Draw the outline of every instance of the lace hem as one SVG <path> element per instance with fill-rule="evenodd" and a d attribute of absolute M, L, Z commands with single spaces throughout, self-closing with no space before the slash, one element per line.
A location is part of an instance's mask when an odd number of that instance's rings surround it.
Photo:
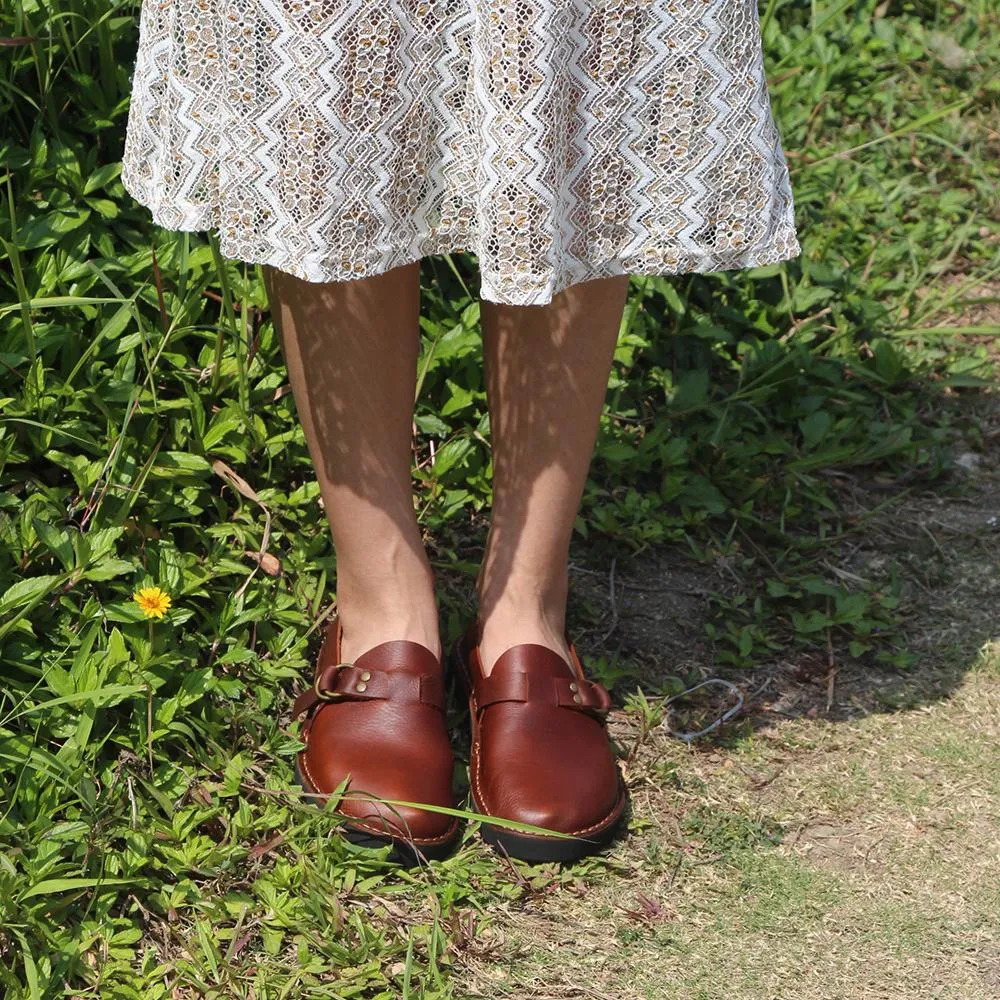
<path fill-rule="evenodd" d="M 447 233 L 428 229 L 407 240 L 369 247 L 363 264 L 355 260 L 350 268 L 338 264 L 335 255 L 303 254 L 264 239 L 249 240 L 242 233 L 230 243 L 221 227 L 219 212 L 211 206 L 179 203 L 156 198 L 151 191 L 123 173 L 123 184 L 130 195 L 151 212 L 153 223 L 169 231 L 217 232 L 222 254 L 229 259 L 270 266 L 309 282 L 331 282 L 371 277 L 429 256 L 464 252 L 475 253 L 480 272 L 480 298 L 496 303 L 512 305 L 546 305 L 562 290 L 593 279 L 627 274 L 656 276 L 736 270 L 764 266 L 793 259 L 802 253 L 794 227 L 779 225 L 768 239 L 749 248 L 718 253 L 696 253 L 678 248 L 666 250 L 649 247 L 634 253 L 618 254 L 586 266 L 555 267 L 547 277 L 537 275 L 512 284 L 503 269 L 490 267 L 473 231 Z M 252 241 L 256 249 L 249 254 L 246 248 Z"/>

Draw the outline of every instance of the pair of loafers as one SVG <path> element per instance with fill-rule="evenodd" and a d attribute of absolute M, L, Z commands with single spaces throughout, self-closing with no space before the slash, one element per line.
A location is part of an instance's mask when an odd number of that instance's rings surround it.
<path fill-rule="evenodd" d="M 483 673 L 479 653 L 479 624 L 474 621 L 455 644 L 451 664 L 468 697 L 472 734 L 469 774 L 472 808 L 481 815 L 550 831 L 543 833 L 484 821 L 480 829 L 484 840 L 513 857 L 529 861 L 572 861 L 610 842 L 625 810 L 626 791 L 607 736 L 606 718 L 611 702 L 605 687 L 586 678 L 574 645 L 569 640 L 570 662 L 542 644 L 517 644 L 500 655 L 488 677 Z M 305 746 L 296 759 L 297 778 L 308 795 L 319 802 L 340 791 L 338 810 L 345 818 L 345 832 L 352 840 L 372 846 L 392 844 L 399 860 L 445 858 L 461 837 L 459 818 L 445 810 L 456 810 L 452 781 L 454 761 L 447 729 L 445 671 L 433 652 L 419 643 L 400 639 L 373 646 L 349 664 L 341 661 L 342 628 L 338 616 L 328 626 L 317 661 L 313 685 L 296 698 L 293 715 L 304 718 L 300 737 Z"/>

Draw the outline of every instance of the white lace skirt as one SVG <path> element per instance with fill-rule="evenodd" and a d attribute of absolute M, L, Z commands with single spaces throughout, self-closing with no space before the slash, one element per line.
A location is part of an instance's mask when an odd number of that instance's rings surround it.
<path fill-rule="evenodd" d="M 122 176 L 126 189 L 168 230 L 217 230 L 227 257 L 268 264 L 309 281 L 345 280 L 377 274 L 427 255 L 467 251 L 476 254 L 484 299 L 513 304 L 544 304 L 568 285 L 602 276 L 722 270 L 769 264 L 799 254 L 788 172 L 768 100 L 756 0 L 144 0 Z"/>

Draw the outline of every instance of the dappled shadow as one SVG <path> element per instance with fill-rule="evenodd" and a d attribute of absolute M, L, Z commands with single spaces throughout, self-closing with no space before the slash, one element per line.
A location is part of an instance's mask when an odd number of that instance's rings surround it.
<path fill-rule="evenodd" d="M 784 655 L 753 655 L 751 667 L 739 668 L 726 663 L 705 630 L 713 595 L 731 599 L 764 583 L 747 579 L 724 557 L 711 566 L 696 562 L 679 546 L 662 546 L 633 555 L 576 538 L 571 555 L 569 626 L 578 648 L 612 692 L 618 707 L 638 689 L 654 700 L 713 676 L 734 682 L 743 694 L 745 708 L 719 732 L 699 744 L 708 747 L 743 737 L 748 728 L 767 727 L 790 717 L 842 721 L 872 713 L 914 708 L 949 696 L 957 688 L 985 645 L 1000 640 L 1000 437 L 1000 397 L 984 393 L 969 396 L 966 405 L 983 433 L 984 447 L 974 462 L 967 458 L 931 488 L 898 488 L 894 497 L 883 483 L 867 480 L 863 474 L 842 485 L 835 499 L 845 517 L 861 517 L 874 511 L 864 530 L 832 542 L 827 561 L 853 580 L 850 591 L 863 582 L 888 591 L 896 580 L 901 589 L 901 627 L 879 649 L 912 654 L 913 663 L 904 668 L 877 662 L 874 650 L 857 657 L 850 655 L 846 634 L 819 635 L 813 647 L 800 645 Z M 734 703 L 730 692 L 709 688 L 675 706 L 672 724 L 680 730 L 698 729 Z M 481 545 L 471 538 L 462 558 L 475 559 Z"/>
<path fill-rule="evenodd" d="M 362 280 L 324 284 L 308 283 L 278 271 L 267 270 L 268 290 L 294 397 L 333 532 L 337 560 L 366 578 L 370 587 L 378 586 L 380 556 L 392 547 L 380 545 L 390 535 L 410 550 L 410 562 L 424 559 L 424 540 L 415 515 L 412 486 L 413 401 L 419 340 L 419 268 L 409 265 Z M 482 302 L 483 364 L 489 405 L 494 483 L 489 559 L 483 561 L 481 581 L 485 604 L 509 591 L 513 575 L 532 575 L 528 586 L 542 582 L 564 563 L 579 500 L 586 478 L 628 287 L 627 275 L 576 283 L 556 294 L 548 306 L 513 306 Z M 337 578 L 338 598 L 348 600 Z"/>
<path fill-rule="evenodd" d="M 896 581 L 901 591 L 900 626 L 881 648 L 910 655 L 912 663 L 903 667 L 877 662 L 875 650 L 852 657 L 845 633 L 818 634 L 815 643 L 778 656 L 759 656 L 748 670 L 721 663 L 704 627 L 710 616 L 709 595 L 753 595 L 752 587 L 722 559 L 714 566 L 697 563 L 673 546 L 613 560 L 589 557 L 582 545 L 573 578 L 575 627 L 584 651 L 604 660 L 619 702 L 638 687 L 650 696 L 663 695 L 707 677 L 724 677 L 738 684 L 745 699 L 744 711 L 708 744 L 741 737 L 747 726 L 767 727 L 783 719 L 803 717 L 837 722 L 872 713 L 912 708 L 949 696 L 959 685 L 985 645 L 1000 640 L 1000 417 L 1000 398 L 982 393 L 968 400 L 983 433 L 984 449 L 967 468 L 959 464 L 933 488 L 900 491 L 888 504 L 884 485 L 856 479 L 835 498 L 846 517 L 872 514 L 863 531 L 832 543 L 828 560 L 849 582 L 849 591 L 863 583 L 888 592 Z M 707 690 L 678 705 L 678 728 L 696 728 L 699 720 L 710 720 L 734 700 L 725 691 Z"/>
<path fill-rule="evenodd" d="M 479 574 L 484 614 L 510 587 L 513 572 L 538 574 L 534 579 L 524 581 L 519 590 L 550 581 L 553 568 L 564 564 L 579 500 L 586 480 L 629 279 L 620 277 L 582 282 L 555 295 L 547 307 L 508 306 L 486 301 L 482 302 L 483 359 L 489 406 L 494 490 L 486 555 Z"/>
<path fill-rule="evenodd" d="M 297 417 L 302 425 L 327 511 L 336 506 L 340 489 L 355 493 L 392 525 L 417 556 L 420 543 L 410 494 L 412 405 L 419 343 L 419 266 L 407 265 L 364 280 L 328 283 L 308 283 L 279 271 L 265 269 L 269 301 L 294 395 Z M 345 548 L 355 541 L 355 526 L 334 520 L 334 543 Z"/>

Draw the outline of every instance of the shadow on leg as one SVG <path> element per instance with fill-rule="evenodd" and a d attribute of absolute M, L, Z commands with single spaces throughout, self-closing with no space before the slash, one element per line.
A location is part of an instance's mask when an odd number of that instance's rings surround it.
<path fill-rule="evenodd" d="M 628 292 L 628 275 L 586 281 L 561 291 L 547 306 L 509 306 L 486 301 L 482 303 L 484 354 L 494 472 L 494 498 L 491 525 L 477 586 L 483 630 L 480 651 L 487 673 L 503 650 L 517 643 L 538 642 L 566 656 L 565 631 L 569 546 L 596 439 L 612 360 Z"/>

